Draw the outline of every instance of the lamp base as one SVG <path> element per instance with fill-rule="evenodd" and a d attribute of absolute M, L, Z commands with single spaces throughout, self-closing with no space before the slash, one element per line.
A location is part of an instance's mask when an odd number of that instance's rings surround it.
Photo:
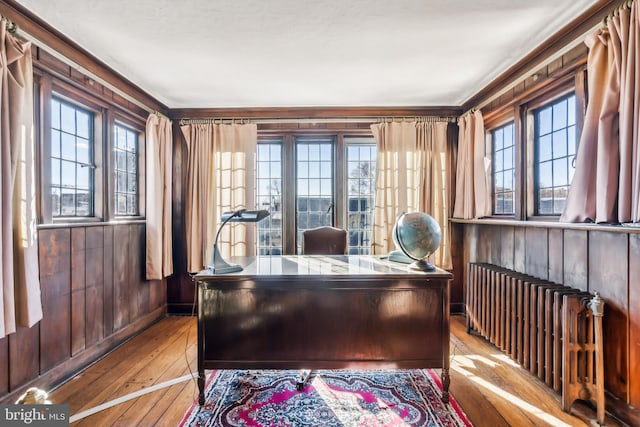
<path fill-rule="evenodd" d="M 421 260 L 417 260 L 411 264 L 410 264 L 409 268 L 415 270 L 428 272 L 435 271 L 436 267 L 434 266 L 425 259 L 419 259 Z"/>
<path fill-rule="evenodd" d="M 226 264 L 225 262 L 226 266 L 209 266 L 209 267 L 212 271 L 213 274 L 224 274 L 236 272 L 239 272 L 243 270 L 243 267 L 239 265 L 235 264 Z"/>
<path fill-rule="evenodd" d="M 389 252 L 388 257 L 390 261 L 408 264 L 412 263 L 414 260 L 405 255 L 402 251 L 396 250 Z"/>
<path fill-rule="evenodd" d="M 216 243 L 214 247 L 210 263 L 208 267 L 212 272 L 214 274 L 226 274 L 231 273 L 243 271 L 243 267 L 239 265 L 227 263 L 220 254 Z"/>

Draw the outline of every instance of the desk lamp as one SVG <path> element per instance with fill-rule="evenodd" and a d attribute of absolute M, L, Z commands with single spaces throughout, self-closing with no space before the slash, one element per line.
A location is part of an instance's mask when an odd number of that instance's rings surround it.
<path fill-rule="evenodd" d="M 270 215 L 270 214 L 267 210 L 248 211 L 245 209 L 238 209 L 240 210 L 226 212 L 222 214 L 221 218 L 222 222 L 218 229 L 214 242 L 213 251 L 209 267 L 213 274 L 222 274 L 238 272 L 243 270 L 242 266 L 235 264 L 230 264 L 225 261 L 219 253 L 218 244 L 219 235 L 223 227 L 229 222 L 258 222 Z"/>

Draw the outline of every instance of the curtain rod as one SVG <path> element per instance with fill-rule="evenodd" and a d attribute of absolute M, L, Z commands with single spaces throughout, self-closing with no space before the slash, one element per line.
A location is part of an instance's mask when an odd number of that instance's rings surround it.
<path fill-rule="evenodd" d="M 197 119 L 179 119 L 180 126 L 191 124 L 309 124 L 332 123 L 381 123 L 397 121 L 422 122 L 430 123 L 437 122 L 457 122 L 458 117 L 422 116 L 415 117 L 383 117 L 341 118 L 302 118 L 298 119 L 290 118 L 267 118 L 263 119 L 255 118 L 219 118 Z"/>
<path fill-rule="evenodd" d="M 605 26 L 607 25 L 607 21 L 614 18 L 615 16 L 619 15 L 620 11 L 624 9 L 631 9 L 632 5 L 635 0 L 628 0 L 623 3 L 617 7 L 612 10 L 609 14 L 605 15 L 602 21 L 602 25 Z"/>

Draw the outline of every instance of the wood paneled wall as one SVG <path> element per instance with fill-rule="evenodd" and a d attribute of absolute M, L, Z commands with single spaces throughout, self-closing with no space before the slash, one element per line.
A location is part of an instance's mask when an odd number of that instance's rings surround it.
<path fill-rule="evenodd" d="M 457 256 L 464 260 L 464 271 L 454 271 L 454 274 L 464 276 L 465 289 L 468 282 L 466 265 L 470 262 L 486 262 L 590 292 L 600 292 L 605 301 L 604 334 L 605 369 L 605 386 L 609 394 L 607 406 L 627 420 L 638 421 L 638 412 L 632 408 L 618 404 L 623 402 L 640 409 L 640 319 L 640 230 L 622 229 L 618 227 L 579 226 L 563 228 L 556 223 L 498 222 L 491 224 L 491 220 L 453 223 L 453 227 L 462 237 L 462 245 L 456 245 Z"/>
<path fill-rule="evenodd" d="M 141 222 L 113 225 L 106 224 L 70 227 L 43 228 L 39 232 L 39 249 L 40 275 L 44 318 L 32 328 L 21 328 L 15 333 L 0 340 L 0 402 L 10 402 L 26 388 L 33 385 L 48 389 L 94 361 L 131 336 L 166 314 L 166 283 L 160 280 L 146 281 L 144 275 L 145 254 L 144 250 L 145 224 Z"/>

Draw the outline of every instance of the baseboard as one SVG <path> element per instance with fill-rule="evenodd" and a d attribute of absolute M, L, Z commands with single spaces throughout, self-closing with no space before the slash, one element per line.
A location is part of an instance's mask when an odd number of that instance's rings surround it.
<path fill-rule="evenodd" d="M 621 421 L 630 426 L 640 426 L 640 409 L 634 407 L 630 405 L 606 391 L 606 409 L 609 414 Z"/>
<path fill-rule="evenodd" d="M 150 313 L 116 332 L 98 343 L 63 362 L 29 382 L 14 390 L 0 399 L 0 403 L 12 403 L 30 387 L 37 387 L 48 391 L 60 386 L 74 376 L 102 358 L 119 346 L 150 326 L 166 316 L 168 310 L 163 306 Z"/>
<path fill-rule="evenodd" d="M 193 303 L 167 303 L 167 310 L 168 314 L 173 315 L 193 315 L 191 314 L 197 315 L 197 305 L 194 307 Z"/>
<path fill-rule="evenodd" d="M 450 310 L 451 314 L 465 314 L 466 312 L 466 304 L 464 303 L 450 303 Z"/>

